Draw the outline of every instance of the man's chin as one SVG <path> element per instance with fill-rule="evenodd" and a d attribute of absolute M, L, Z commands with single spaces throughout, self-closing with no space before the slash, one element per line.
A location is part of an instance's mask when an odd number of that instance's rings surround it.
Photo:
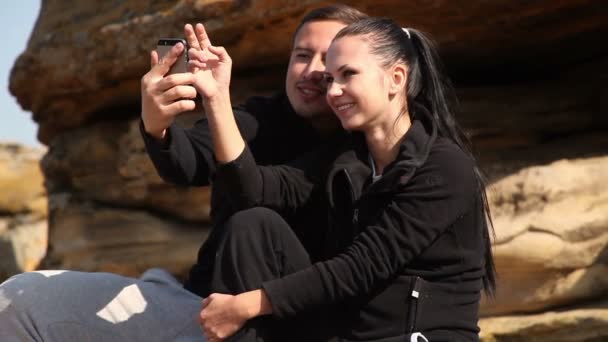
<path fill-rule="evenodd" d="M 310 119 L 321 118 L 333 116 L 333 113 L 329 110 L 322 110 L 320 109 L 316 110 L 312 110 L 308 109 L 310 110 L 296 110 L 296 112 L 300 117 Z"/>

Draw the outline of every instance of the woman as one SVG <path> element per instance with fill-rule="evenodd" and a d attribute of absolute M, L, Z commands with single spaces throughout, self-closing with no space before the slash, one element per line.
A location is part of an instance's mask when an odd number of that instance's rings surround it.
<path fill-rule="evenodd" d="M 236 128 L 229 100 L 230 59 L 223 48 L 209 47 L 209 53 L 191 53 L 191 62 L 199 76 L 195 86 L 202 96 L 214 137 L 214 147 L 219 166 L 215 185 L 224 187 L 240 210 L 262 205 L 279 211 L 296 212 L 310 201 L 320 200 L 315 194 L 322 193 L 327 205 L 326 260 L 266 282 L 258 289 L 233 296 L 214 294 L 204 300 L 201 315 L 202 326 L 210 340 L 220 340 L 231 335 L 251 318 L 269 314 L 281 318 L 338 305 L 342 308 L 335 318 L 336 336 L 345 341 L 401 341 L 409 334 L 420 331 L 430 341 L 478 341 L 478 307 L 482 288 L 491 294 L 496 284 L 490 245 L 487 202 L 482 181 L 474 160 L 453 117 L 453 91 L 441 70 L 436 49 L 422 33 L 413 29 L 403 29 L 390 19 L 371 18 L 359 21 L 341 30 L 333 40 L 326 57 L 327 83 L 327 100 L 347 132 L 321 151 L 288 165 L 277 167 L 257 167 Z"/>

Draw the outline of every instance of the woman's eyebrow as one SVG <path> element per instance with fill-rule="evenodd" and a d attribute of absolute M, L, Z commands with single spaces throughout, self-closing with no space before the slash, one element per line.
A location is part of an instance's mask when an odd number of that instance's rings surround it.
<path fill-rule="evenodd" d="M 347 64 L 345 64 L 343 65 L 336 70 L 339 72 L 349 67 L 349 65 Z"/>

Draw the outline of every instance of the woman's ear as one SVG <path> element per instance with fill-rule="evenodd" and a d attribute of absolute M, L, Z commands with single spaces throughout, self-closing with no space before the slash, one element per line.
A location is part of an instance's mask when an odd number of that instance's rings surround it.
<path fill-rule="evenodd" d="M 407 77 L 407 66 L 401 63 L 397 63 L 392 67 L 391 76 L 391 81 L 389 89 L 389 95 L 395 95 L 399 93 L 404 91 L 406 85 Z"/>

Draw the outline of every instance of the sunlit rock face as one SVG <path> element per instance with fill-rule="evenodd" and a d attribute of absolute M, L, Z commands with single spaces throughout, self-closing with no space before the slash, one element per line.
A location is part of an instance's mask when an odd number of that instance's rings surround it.
<path fill-rule="evenodd" d="M 608 8 L 602 0 L 557 2 L 469 1 L 465 5 L 452 1 L 352 1 L 348 3 L 373 15 L 392 16 L 404 26 L 427 30 L 436 40 L 460 99 L 459 121 L 471 137 L 478 159 L 486 173 L 496 236 L 494 250 L 499 277 L 496 298 L 482 302 L 482 340 L 487 341 L 599 341 L 608 338 L 606 329 L 608 202 L 608 117 L 607 113 L 608 45 L 603 43 L 608 33 Z M 44 262 L 47 267 L 110 271 L 136 276 L 149 267 L 162 266 L 183 277 L 209 231 L 209 192 L 207 188 L 185 188 L 167 184 L 158 177 L 144 150 L 138 130 L 140 78 L 149 69 L 149 54 L 159 37 L 181 36 L 183 24 L 204 21 L 214 44 L 226 46 L 234 62 L 232 93 L 235 103 L 252 94 L 267 94 L 281 89 L 293 31 L 306 10 L 320 5 L 321 1 L 143 1 L 100 2 L 78 1 L 45 1 L 26 50 L 13 65 L 9 89 L 39 124 L 38 138 L 49 147 L 41 162 L 48 199 L 49 250 Z M 46 211 L 38 215 L 36 200 L 21 201 L 0 199 L 1 212 L 27 212 L 34 217 L 46 217 Z M 186 127 L 203 114 L 199 110 L 178 118 Z M 37 198 L 30 187 L 36 182 L 29 182 L 19 189 L 26 198 Z M 14 225 L 0 220 L 0 232 Z M 26 224 L 43 224 L 35 220 Z"/>
<path fill-rule="evenodd" d="M 0 143 L 0 282 L 9 276 L 17 273 L 36 269 L 44 256 L 47 248 L 47 199 L 44 184 L 44 178 L 39 163 L 40 159 L 45 151 L 41 149 L 30 148 L 11 143 Z"/>

